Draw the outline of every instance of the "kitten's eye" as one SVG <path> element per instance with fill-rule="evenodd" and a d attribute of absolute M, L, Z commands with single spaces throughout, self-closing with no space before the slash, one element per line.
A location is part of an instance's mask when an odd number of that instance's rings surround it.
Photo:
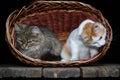
<path fill-rule="evenodd" d="M 17 41 L 22 42 L 22 40 L 18 38 Z"/>
<path fill-rule="evenodd" d="M 32 33 L 32 37 L 35 37 L 39 35 L 38 33 L 34 33 L 33 35 Z"/>
<path fill-rule="evenodd" d="M 17 40 L 17 41 L 21 46 L 23 43 L 23 41 L 21 40 Z"/>
<path fill-rule="evenodd" d="M 88 35 L 80 35 L 80 36 L 83 40 L 87 40 L 88 39 Z"/>
<path fill-rule="evenodd" d="M 31 40 L 29 41 L 27 42 L 30 43 L 33 41 Z"/>
<path fill-rule="evenodd" d="M 98 33 L 100 29 L 99 25 L 95 25 L 94 28 L 95 33 Z"/>
<path fill-rule="evenodd" d="M 84 36 L 85 41 L 87 39 L 89 38 L 86 36 Z"/>
<path fill-rule="evenodd" d="M 98 28 L 100 26 L 96 25 L 95 28 Z"/>
<path fill-rule="evenodd" d="M 37 36 L 40 34 L 36 33 L 36 37 Z"/>

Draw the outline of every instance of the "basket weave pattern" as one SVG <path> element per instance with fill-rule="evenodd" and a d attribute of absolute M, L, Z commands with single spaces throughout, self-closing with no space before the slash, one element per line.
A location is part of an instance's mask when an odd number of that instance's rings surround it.
<path fill-rule="evenodd" d="M 8 18 L 6 24 L 6 39 L 8 43 L 13 54 L 20 60 L 25 63 L 30 64 L 36 66 L 75 66 L 75 65 L 77 66 L 91 63 L 92 62 L 96 61 L 100 58 L 104 56 L 106 52 L 110 45 L 112 38 L 112 30 L 109 24 L 106 19 L 105 19 L 100 11 L 89 5 L 84 3 L 73 1 L 35 1 L 28 5 L 24 6 L 20 9 L 18 9 L 11 13 Z M 106 45 L 101 48 L 100 49 L 99 54 L 92 58 L 88 60 L 84 61 L 72 61 L 65 63 L 67 62 L 53 61 L 43 61 L 36 59 L 31 58 L 21 54 L 15 47 L 16 44 L 15 43 L 14 36 L 15 38 L 14 32 L 13 23 L 17 21 L 26 24 L 35 25 L 46 26 L 50 28 L 55 34 L 60 41 L 64 44 L 71 31 L 77 27 L 83 20 L 87 19 L 87 18 L 103 23 L 107 30 L 107 36 L 106 41 L 107 41 Z"/>

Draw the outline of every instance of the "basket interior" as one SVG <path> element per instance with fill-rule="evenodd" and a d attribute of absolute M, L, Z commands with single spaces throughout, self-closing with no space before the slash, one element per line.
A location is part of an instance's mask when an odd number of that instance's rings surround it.
<path fill-rule="evenodd" d="M 91 19 L 95 21 L 98 21 L 97 16 L 94 15 L 94 16 L 86 12 L 76 11 L 71 10 L 67 11 L 63 10 L 56 10 L 54 11 L 50 11 L 46 12 L 36 13 L 29 15 L 21 19 L 20 22 L 21 23 L 29 25 L 34 25 L 45 26 L 52 30 L 55 34 L 57 37 L 62 43 L 63 44 L 65 43 L 71 31 L 78 27 L 82 21 L 88 18 L 89 19 Z"/>
<path fill-rule="evenodd" d="M 35 13 L 28 15 L 23 18 L 21 18 L 19 22 L 23 24 L 32 25 L 46 26 L 47 27 L 52 30 L 52 31 L 61 42 L 63 46 L 66 41 L 68 37 L 72 30 L 73 30 L 79 26 L 82 21 L 86 19 L 90 19 L 96 21 L 98 21 L 97 16 L 89 14 L 90 13 L 78 11 L 68 10 L 69 11 L 61 10 L 55 10 L 51 11 L 43 12 L 39 13 Z M 14 40 L 15 46 L 17 45 L 15 41 Z M 100 48 L 99 51 L 103 49 L 101 48 Z"/>
<path fill-rule="evenodd" d="M 82 3 L 72 2 L 43 2 L 38 2 L 40 1 L 33 3 L 25 8 L 24 7 L 21 9 L 16 10 L 10 17 L 10 19 L 8 19 L 9 24 L 9 27 L 7 27 L 8 32 L 6 33 L 8 34 L 7 36 L 9 43 L 9 44 L 13 45 L 12 48 L 15 48 L 16 44 L 14 39 L 12 38 L 15 38 L 14 32 L 13 23 L 17 21 L 18 22 L 29 25 L 34 25 L 45 26 L 51 29 L 57 37 L 62 43 L 63 44 L 65 43 L 68 37 L 72 30 L 73 30 L 78 27 L 83 20 L 87 19 L 91 19 L 91 20 L 103 23 L 103 24 L 106 28 L 107 32 L 107 36 L 106 38 L 107 44 L 99 49 L 99 54 L 93 58 L 90 59 L 82 63 L 89 63 L 89 61 L 91 62 L 95 60 L 99 60 L 96 58 L 99 58 L 104 55 L 106 51 L 107 50 L 110 43 L 111 39 L 112 32 L 110 26 L 106 21 L 102 15 L 97 9 L 93 8 L 92 7 Z M 73 64 L 74 65 L 78 63 L 78 64 L 83 62 L 82 61 L 76 62 L 67 63 L 55 62 L 46 62 L 32 59 L 27 57 L 27 58 L 20 55 L 16 51 L 16 49 L 12 50 L 17 54 L 13 54 L 18 56 L 16 57 L 18 58 L 26 63 L 34 65 L 42 65 L 47 64 L 45 65 L 53 64 L 58 65 L 62 64 L 67 65 Z M 104 54 L 102 54 L 103 52 Z"/>

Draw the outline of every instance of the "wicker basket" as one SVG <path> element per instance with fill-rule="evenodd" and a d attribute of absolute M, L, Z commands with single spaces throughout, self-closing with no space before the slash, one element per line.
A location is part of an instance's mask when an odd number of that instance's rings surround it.
<path fill-rule="evenodd" d="M 25 6 L 24 6 L 20 9 L 18 9 L 11 13 L 8 18 L 6 24 L 6 40 L 13 54 L 21 61 L 27 64 L 28 64 L 36 66 L 77 66 L 89 64 L 96 61 L 102 57 L 104 56 L 110 45 L 112 38 L 112 31 L 111 27 L 100 11 L 89 5 L 84 3 L 73 1 L 35 1 L 30 4 Z M 35 24 L 47 26 L 52 30 L 60 41 L 64 44 L 71 31 L 77 27 L 81 22 L 82 21 L 87 18 L 103 23 L 107 30 L 107 36 L 106 40 L 107 42 L 104 46 L 100 48 L 99 53 L 95 56 L 87 60 L 81 61 L 82 60 L 74 61 L 65 62 L 57 61 L 43 61 L 39 59 L 34 59 L 24 55 L 18 50 L 16 49 L 15 45 L 14 36 L 15 38 L 13 24 L 16 21 L 27 24 Z"/>

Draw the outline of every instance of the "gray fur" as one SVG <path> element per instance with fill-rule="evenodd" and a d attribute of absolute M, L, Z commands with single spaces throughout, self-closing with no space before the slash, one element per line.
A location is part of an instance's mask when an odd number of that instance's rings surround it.
<path fill-rule="evenodd" d="M 18 45 L 18 49 L 24 54 L 28 56 L 33 58 L 37 58 L 42 59 L 43 55 L 44 57 L 48 57 L 49 56 L 44 56 L 46 54 L 50 54 L 55 56 L 59 56 L 60 55 L 62 46 L 60 42 L 55 36 L 51 30 L 46 27 L 42 26 L 31 26 L 20 24 L 15 24 L 16 36 L 16 40 Z M 22 27 L 23 26 L 25 27 Z"/>

